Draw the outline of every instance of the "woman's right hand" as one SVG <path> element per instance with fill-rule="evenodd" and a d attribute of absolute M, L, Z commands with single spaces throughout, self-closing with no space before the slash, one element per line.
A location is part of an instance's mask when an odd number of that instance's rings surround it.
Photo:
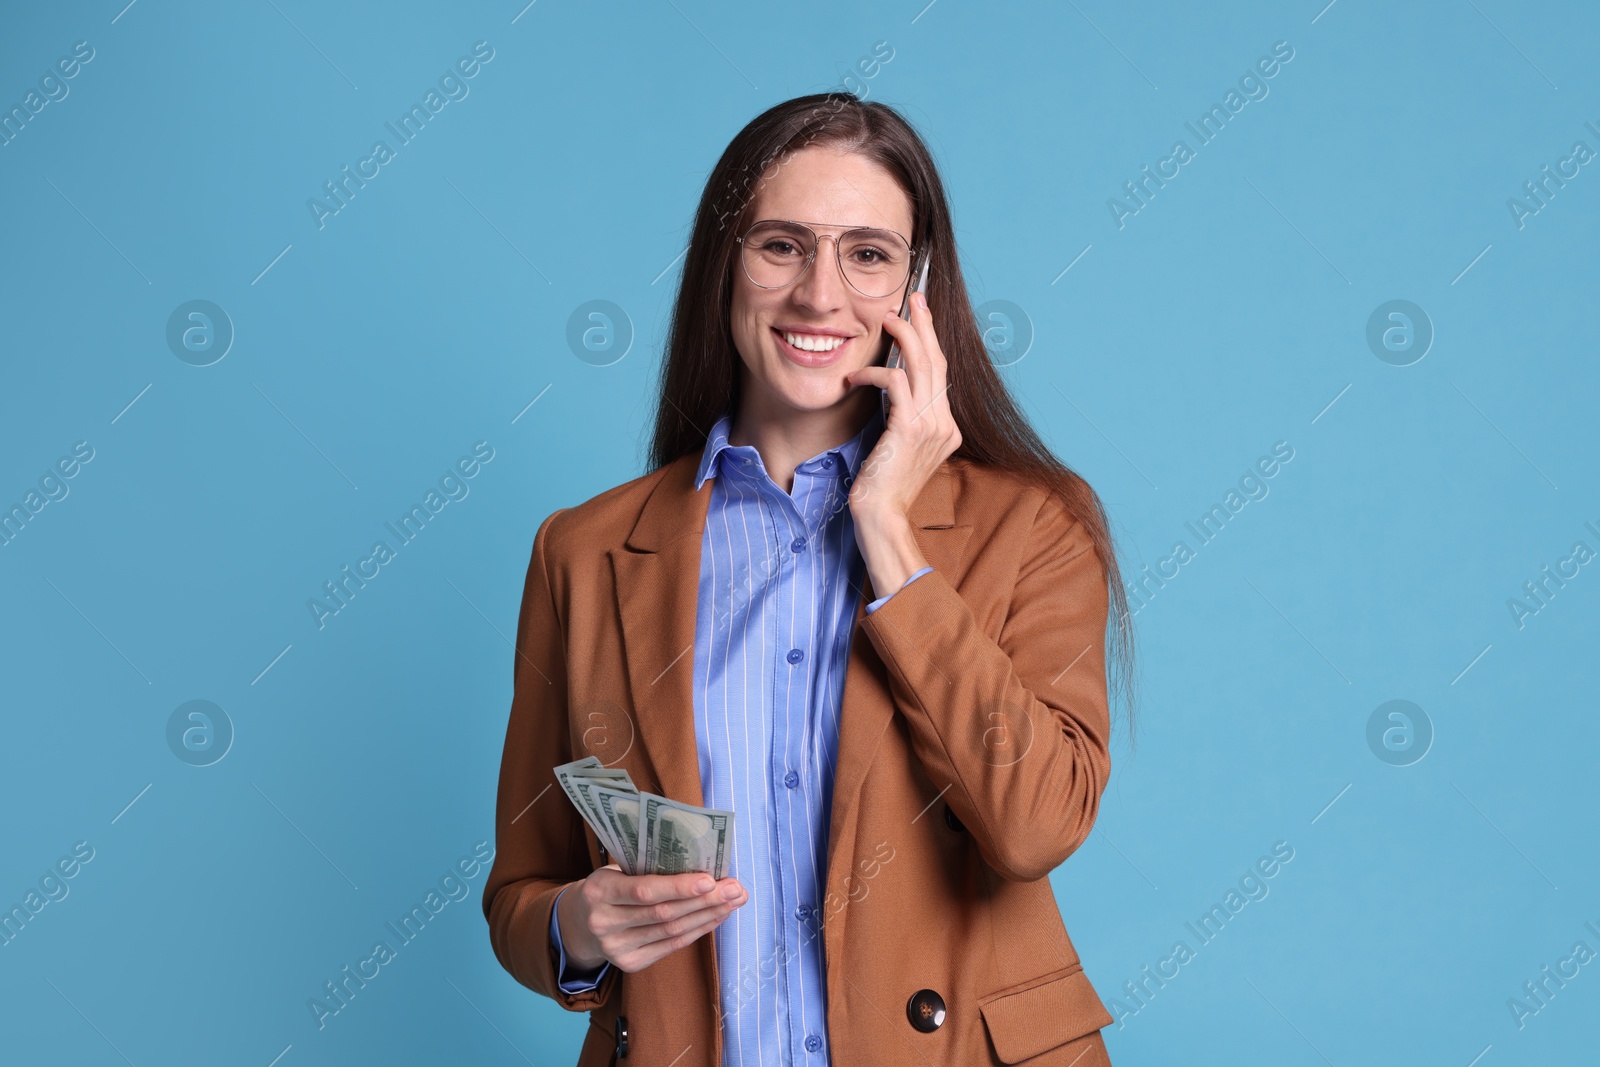
<path fill-rule="evenodd" d="M 568 964 L 580 970 L 593 970 L 608 961 L 626 972 L 636 972 L 701 937 L 749 899 L 746 889 L 732 877 L 718 881 L 703 873 L 627 875 L 614 863 L 600 868 L 562 893 L 558 902 L 558 924 Z"/>

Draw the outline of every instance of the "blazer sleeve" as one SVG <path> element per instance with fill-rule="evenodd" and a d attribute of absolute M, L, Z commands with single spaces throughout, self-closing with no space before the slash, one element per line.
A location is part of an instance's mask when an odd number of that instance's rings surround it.
<path fill-rule="evenodd" d="M 552 768 L 572 759 L 568 721 L 564 640 L 545 561 L 548 531 L 559 510 L 544 520 L 536 533 L 519 616 L 513 664 L 514 692 L 500 769 L 496 810 L 496 855 L 484 887 L 483 904 L 493 950 L 501 965 L 520 983 L 552 999 L 570 1011 L 590 1011 L 605 1003 L 617 981 L 618 968 L 608 968 L 598 987 L 570 994 L 558 985 L 559 952 L 550 935 L 554 901 L 564 887 L 587 876 L 593 869 L 581 821 L 556 783 Z"/>
<path fill-rule="evenodd" d="M 860 623 L 888 668 L 891 693 L 907 722 L 914 751 L 935 783 L 949 786 L 943 798 L 972 835 L 983 858 L 1003 877 L 1024 882 L 1044 878 L 1088 839 L 1110 771 L 1105 645 L 1109 598 L 1104 571 L 1089 534 L 1052 494 L 1045 494 L 1017 560 L 1010 607 L 997 640 L 986 633 L 959 592 L 938 569 L 905 586 Z M 965 581 L 1003 580 L 1010 563 L 981 560 L 969 569 Z"/>

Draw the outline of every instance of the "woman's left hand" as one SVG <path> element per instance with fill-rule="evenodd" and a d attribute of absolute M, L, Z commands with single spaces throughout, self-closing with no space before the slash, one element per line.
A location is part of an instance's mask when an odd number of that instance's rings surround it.
<path fill-rule="evenodd" d="M 875 365 L 853 371 L 846 377 L 852 386 L 887 388 L 891 407 L 886 426 L 851 487 L 849 501 L 857 526 L 905 523 L 912 504 L 935 471 L 961 445 L 961 436 L 948 404 L 947 365 L 923 294 L 913 294 L 910 321 L 889 312 L 883 326 L 899 344 L 905 366 L 895 369 Z"/>

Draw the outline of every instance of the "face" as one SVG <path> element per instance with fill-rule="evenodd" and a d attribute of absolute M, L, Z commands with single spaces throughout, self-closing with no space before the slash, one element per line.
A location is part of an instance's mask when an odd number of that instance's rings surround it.
<path fill-rule="evenodd" d="M 780 219 L 807 223 L 819 235 L 816 257 L 799 279 L 780 289 L 763 289 L 752 282 L 735 257 L 730 315 L 731 332 L 742 362 L 741 385 L 743 401 L 759 417 L 780 418 L 793 412 L 822 410 L 850 404 L 865 393 L 876 404 L 877 389 L 851 388 L 845 374 L 874 363 L 884 343 L 883 317 L 887 311 L 898 311 L 905 286 L 886 296 L 869 298 L 854 288 L 841 272 L 833 238 L 858 225 L 890 229 L 912 241 L 912 205 L 909 196 L 884 168 L 862 156 L 836 147 L 804 148 L 768 174 L 752 202 L 745 226 L 757 220 Z M 794 339 L 817 350 L 842 339 L 831 351 L 805 350 L 791 343 Z"/>

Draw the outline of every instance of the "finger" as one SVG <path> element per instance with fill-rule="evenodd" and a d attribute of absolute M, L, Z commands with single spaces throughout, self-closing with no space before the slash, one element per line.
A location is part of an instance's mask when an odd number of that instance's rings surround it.
<path fill-rule="evenodd" d="M 677 875 L 627 875 L 606 879 L 603 883 L 602 902 L 617 905 L 646 906 L 662 902 L 702 896 L 715 890 L 715 881 L 709 874 L 691 872 Z"/>
<path fill-rule="evenodd" d="M 714 928 L 720 923 L 719 919 L 707 923 L 701 928 L 688 930 L 676 936 L 630 946 L 610 956 L 624 972 L 636 972 L 653 964 L 658 960 L 688 945 Z"/>
<path fill-rule="evenodd" d="M 870 366 L 857 369 L 846 375 L 854 387 L 875 386 L 879 388 L 889 388 L 892 381 L 905 379 L 904 367 L 892 369 L 880 366 Z"/>
<path fill-rule="evenodd" d="M 884 328 L 898 345 L 903 358 L 903 366 L 910 367 L 912 360 L 910 352 L 922 344 L 922 340 L 914 324 L 908 319 L 903 318 L 894 311 L 887 311 L 883 321 Z"/>
<path fill-rule="evenodd" d="M 923 354 L 923 340 L 914 324 L 893 312 L 886 312 L 884 327 L 898 343 L 902 359 L 902 369 L 906 372 L 913 396 L 917 394 L 918 368 L 925 366 L 925 358 Z"/>
<path fill-rule="evenodd" d="M 948 362 L 939 344 L 937 333 L 932 320 L 931 311 L 927 306 L 925 294 L 918 294 L 914 303 L 920 301 L 927 346 L 926 350 L 932 372 L 930 379 L 934 394 L 941 394 L 945 386 Z M 914 324 L 917 318 L 914 306 L 913 317 Z"/>
<path fill-rule="evenodd" d="M 639 928 L 638 933 L 644 937 L 645 943 L 676 938 L 682 935 L 714 927 L 744 903 L 743 898 L 735 901 L 722 902 L 712 907 L 665 922 Z"/>
<path fill-rule="evenodd" d="M 906 418 L 913 418 L 917 411 L 912 402 L 909 382 L 905 368 L 865 367 L 851 372 L 847 376 L 854 387 L 874 386 L 887 392 L 891 410 L 889 416 L 890 422 L 899 423 L 892 410 L 899 406 L 905 413 Z"/>
<path fill-rule="evenodd" d="M 923 294 L 913 294 L 910 311 L 910 321 L 916 336 L 915 355 L 907 357 L 907 366 L 913 394 L 919 400 L 919 409 L 933 393 L 933 352 L 937 347 L 937 337 L 933 329 L 931 316 Z"/>
<path fill-rule="evenodd" d="M 900 418 L 914 421 L 917 411 L 909 376 L 905 368 L 896 369 L 891 371 L 884 368 L 877 368 L 884 371 L 883 387 L 887 389 L 890 405 L 890 420 L 895 419 L 898 412 Z"/>
<path fill-rule="evenodd" d="M 902 318 L 893 308 L 885 311 L 882 322 L 884 328 L 896 341 L 901 341 L 908 336 L 915 337 L 915 327 L 908 319 Z"/>
<path fill-rule="evenodd" d="M 736 881 L 728 880 L 718 891 L 688 898 L 668 900 L 645 905 L 614 905 L 601 916 L 601 920 L 610 931 L 634 928 L 647 929 L 677 923 L 676 930 L 699 913 L 721 908 L 730 910 L 746 902 L 748 894 Z M 734 890 L 732 898 L 723 896 L 722 889 Z"/>
<path fill-rule="evenodd" d="M 639 948 L 656 948 L 663 955 L 684 947 L 719 925 L 732 913 L 733 905 L 723 904 L 700 915 L 690 916 L 680 920 L 639 929 L 634 934 L 643 938 L 638 944 Z"/>

